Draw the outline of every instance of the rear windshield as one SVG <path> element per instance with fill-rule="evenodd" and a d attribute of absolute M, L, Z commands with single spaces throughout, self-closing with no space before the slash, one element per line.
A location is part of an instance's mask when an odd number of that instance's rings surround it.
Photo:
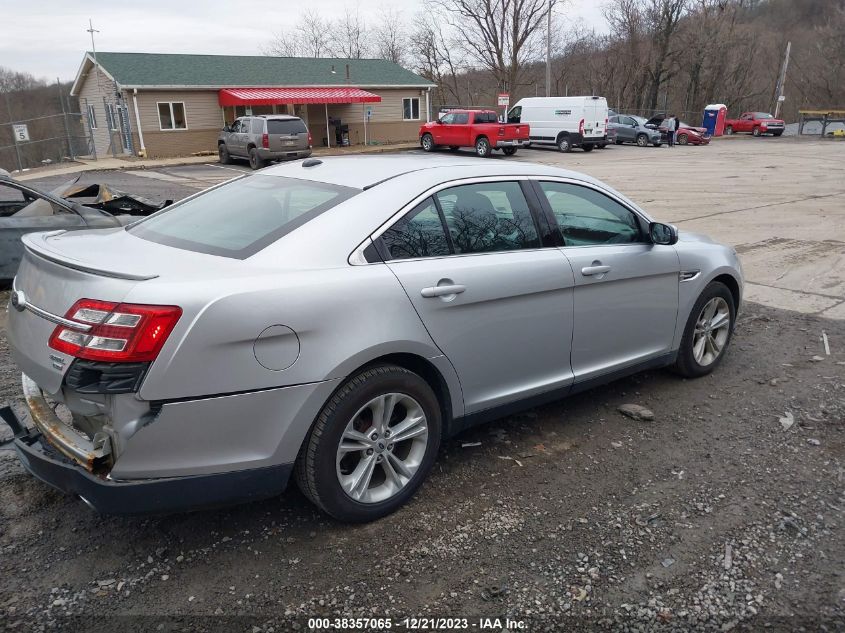
<path fill-rule="evenodd" d="M 361 191 L 357 189 L 310 181 L 265 175 L 252 175 L 237 180 L 165 209 L 131 226 L 127 230 L 138 237 L 161 244 L 197 252 L 240 259 L 249 257 L 320 214 Z"/>
<path fill-rule="evenodd" d="M 305 123 L 299 119 L 286 120 L 268 119 L 267 122 L 267 133 L 270 134 L 291 135 L 295 134 L 306 133 L 307 129 Z"/>

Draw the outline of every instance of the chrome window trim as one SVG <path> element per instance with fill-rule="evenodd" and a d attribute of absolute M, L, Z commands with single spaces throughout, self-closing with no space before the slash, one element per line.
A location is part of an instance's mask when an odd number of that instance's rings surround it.
<path fill-rule="evenodd" d="M 361 242 L 349 256 L 348 263 L 353 266 L 379 264 L 390 262 L 413 261 L 494 254 L 509 252 L 520 252 L 555 249 L 582 248 L 590 248 L 610 245 L 593 244 L 589 245 L 544 247 L 533 249 L 517 249 L 510 251 L 500 251 L 488 253 L 467 253 L 404 259 L 391 259 L 386 262 L 367 262 L 364 253 L 371 240 L 375 241 L 396 222 L 426 198 L 432 196 L 442 190 L 461 185 L 490 182 L 533 181 L 539 183 L 543 181 L 557 182 L 590 188 L 612 199 L 647 224 L 653 221 L 646 215 L 608 190 L 593 183 L 575 178 L 563 176 L 522 174 L 518 175 L 484 176 L 470 177 L 453 180 L 433 186 L 414 198 L 402 207 Z M 647 241 L 617 244 L 611 246 L 639 246 L 651 244 Z"/>

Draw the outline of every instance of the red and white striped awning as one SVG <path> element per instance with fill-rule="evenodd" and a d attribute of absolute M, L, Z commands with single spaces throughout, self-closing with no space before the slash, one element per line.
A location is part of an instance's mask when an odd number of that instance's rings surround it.
<path fill-rule="evenodd" d="M 224 106 L 249 105 L 296 104 L 364 103 L 381 102 L 381 96 L 353 87 L 295 87 L 293 88 L 239 88 L 223 89 L 219 91 L 219 105 Z"/>

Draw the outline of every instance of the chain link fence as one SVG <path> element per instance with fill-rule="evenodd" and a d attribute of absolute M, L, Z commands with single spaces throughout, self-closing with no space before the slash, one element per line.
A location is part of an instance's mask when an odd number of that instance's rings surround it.
<path fill-rule="evenodd" d="M 85 115 L 78 113 L 64 113 L 0 123 L 0 168 L 10 171 L 29 169 L 49 164 L 75 160 L 79 158 L 96 158 L 93 141 Z"/>
<path fill-rule="evenodd" d="M 684 123 L 697 127 L 701 126 L 704 113 L 701 111 L 676 110 L 654 109 L 642 109 L 611 106 L 610 109 L 619 114 L 639 116 L 648 119 L 659 115 L 665 117 L 670 114 L 674 114 Z"/>

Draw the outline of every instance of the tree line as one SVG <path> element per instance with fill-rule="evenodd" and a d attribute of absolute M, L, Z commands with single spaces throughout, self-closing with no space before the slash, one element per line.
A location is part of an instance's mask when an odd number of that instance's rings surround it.
<path fill-rule="evenodd" d="M 795 120 L 799 108 L 832 108 L 845 106 L 845 0 L 609 0 L 602 6 L 607 28 L 600 30 L 569 19 L 565 0 L 426 0 L 417 14 L 410 16 L 395 9 L 384 9 L 377 20 L 369 24 L 353 8 L 332 19 L 313 11 L 306 12 L 295 24 L 278 33 L 264 49 L 267 54 L 293 56 L 379 57 L 407 66 L 435 83 L 434 105 L 495 105 L 497 92 L 511 92 L 511 102 L 522 96 L 546 95 L 545 66 L 548 9 L 552 7 L 551 95 L 598 94 L 618 108 L 646 112 L 668 109 L 692 113 L 700 112 L 707 103 L 722 102 L 732 110 L 773 108 L 777 82 L 787 41 L 793 44 L 785 88 L 784 116 Z"/>

